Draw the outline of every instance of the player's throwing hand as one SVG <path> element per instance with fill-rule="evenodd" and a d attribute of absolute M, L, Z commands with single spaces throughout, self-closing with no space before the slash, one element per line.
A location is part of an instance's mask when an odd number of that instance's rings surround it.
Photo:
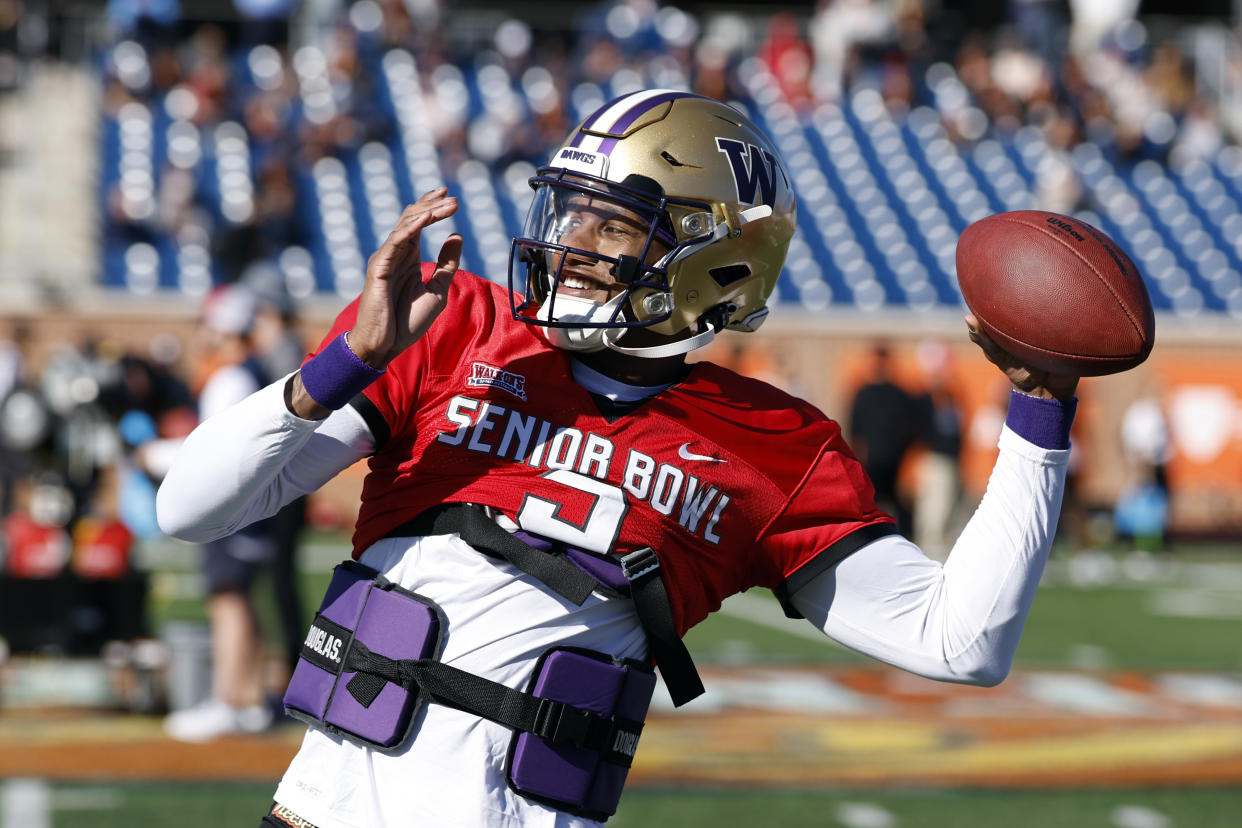
<path fill-rule="evenodd" d="M 1074 397 L 1079 378 L 1075 376 L 1056 374 L 1028 366 L 1003 349 L 986 334 L 972 313 L 965 316 L 970 339 L 982 349 L 986 357 L 1003 371 L 1017 390 L 1032 396 L 1058 399 L 1066 402 Z"/>
<path fill-rule="evenodd" d="M 446 305 L 449 286 L 460 264 L 463 238 L 457 234 L 450 235 L 440 249 L 432 275 L 424 282 L 421 253 L 421 231 L 429 225 L 452 216 L 458 210 L 457 198 L 448 195 L 446 188 L 440 187 L 426 193 L 415 203 L 406 208 L 396 226 L 379 249 L 369 258 L 365 284 L 360 298 L 357 321 L 348 338 L 350 348 L 360 359 L 375 368 L 382 369 L 394 358 L 421 337 Z"/>

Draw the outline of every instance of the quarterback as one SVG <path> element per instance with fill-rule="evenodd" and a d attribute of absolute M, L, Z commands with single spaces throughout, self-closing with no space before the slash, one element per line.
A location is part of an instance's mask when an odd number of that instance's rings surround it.
<path fill-rule="evenodd" d="M 787 171 L 770 141 L 734 108 L 690 93 L 651 89 L 614 99 L 585 120 L 530 182 L 535 192 L 522 234 L 512 242 L 508 290 L 458 269 L 462 238 L 450 235 L 433 262 L 422 262 L 420 232 L 455 213 L 457 201 L 440 188 L 411 205 L 368 265 L 366 284 L 301 369 L 197 427 L 159 492 L 159 518 L 168 533 L 199 542 L 229 534 L 314 490 L 359 459 L 369 459 L 350 560 L 337 567 L 285 697 L 286 710 L 310 725 L 262 823 L 272 826 L 595 826 L 615 812 L 659 672 L 675 705 L 704 691 L 681 636 L 735 593 L 757 586 L 773 590 L 789 616 L 886 663 L 938 680 L 992 685 L 1009 670 L 1051 544 L 1063 490 L 1077 378 L 1031 371 L 994 345 L 967 316 L 968 335 L 1015 386 L 987 493 L 944 564 L 927 558 L 873 502 L 872 487 L 834 422 L 811 405 L 757 381 L 685 356 L 725 330 L 751 332 L 763 323 L 795 224 L 795 201 Z"/>

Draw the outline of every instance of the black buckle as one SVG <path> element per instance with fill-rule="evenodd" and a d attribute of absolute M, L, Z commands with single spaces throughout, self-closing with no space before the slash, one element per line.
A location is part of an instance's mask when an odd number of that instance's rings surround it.
<path fill-rule="evenodd" d="M 660 567 L 660 563 L 653 549 L 648 546 L 621 557 L 620 561 L 623 575 L 628 581 L 632 583 L 649 574 L 657 571 Z"/>
<path fill-rule="evenodd" d="M 535 722 L 535 734 L 556 744 L 578 747 L 586 746 L 589 737 L 593 730 L 593 721 L 601 717 L 559 701 L 544 698 L 540 700 Z"/>

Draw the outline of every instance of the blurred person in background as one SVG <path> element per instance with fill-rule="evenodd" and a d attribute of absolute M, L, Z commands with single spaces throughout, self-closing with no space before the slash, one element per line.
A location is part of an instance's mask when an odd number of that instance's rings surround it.
<path fill-rule="evenodd" d="M 28 383 L 31 336 L 29 325 L 24 319 L 15 318 L 10 321 L 10 330 L 7 338 L 0 339 L 0 519 L 9 514 L 13 507 L 14 486 L 23 474 L 26 463 L 22 457 L 22 444 L 27 441 L 20 439 L 20 434 L 12 435 L 6 426 L 11 418 L 11 425 L 20 430 L 23 414 L 5 408 L 10 395 Z"/>
<path fill-rule="evenodd" d="M 811 82 L 813 63 L 813 52 L 802 36 L 797 18 L 790 12 L 778 12 L 769 19 L 763 40 L 757 50 L 757 57 L 763 61 L 777 81 L 785 98 L 796 110 L 805 111 L 813 101 Z"/>
<path fill-rule="evenodd" d="M 297 328 L 297 304 L 286 288 L 283 274 L 269 262 L 255 262 L 243 275 L 242 284 L 253 292 L 257 300 L 255 320 L 251 338 L 254 351 L 267 377 L 285 377 L 298 370 L 306 355 L 306 348 Z M 306 627 L 303 616 L 298 576 L 298 550 L 307 521 L 307 497 L 300 497 L 282 508 L 270 521 L 275 548 L 271 569 L 271 579 L 281 636 L 285 645 L 285 666 L 291 676 L 305 637 Z"/>
<path fill-rule="evenodd" d="M 1068 0 L 1008 0 L 1008 16 L 1024 48 L 1038 57 L 1045 64 L 1045 69 L 1054 80 L 1059 77 L 1063 58 L 1067 50 L 1070 33 L 1070 14 Z"/>
<path fill-rule="evenodd" d="M 155 517 L 155 493 L 158 482 L 166 471 L 173 452 L 186 433 L 176 431 L 176 421 L 197 420 L 189 388 L 180 378 L 171 362 L 180 352 L 180 342 L 170 334 L 161 334 L 151 341 L 148 359 L 128 353 L 121 357 L 118 382 L 105 392 L 106 408 L 117 423 L 119 448 L 113 472 L 116 484 L 116 510 L 129 531 L 142 541 L 161 536 Z"/>
<path fill-rule="evenodd" d="M 241 25 L 241 40 L 244 45 L 269 44 L 282 46 L 288 42 L 290 18 L 298 5 L 298 0 L 233 0 L 233 4 L 242 20 Z"/>
<path fill-rule="evenodd" d="M 182 9 L 179 0 L 108 0 L 106 7 L 107 20 L 114 29 L 114 36 L 123 39 L 132 39 L 148 49 L 170 43 L 175 39 L 176 30 L 182 20 Z"/>
<path fill-rule="evenodd" d="M 627 94 L 595 110 L 530 182 L 535 190 L 523 233 L 513 240 L 509 289 L 458 269 L 464 239 L 453 233 L 424 264 L 420 233 L 457 213 L 458 201 L 437 187 L 409 207 L 369 263 L 363 289 L 300 369 L 199 425 L 159 491 L 160 524 L 173 535 L 199 541 L 226 536 L 369 457 L 352 558 L 337 568 L 286 695 L 286 708 L 312 724 L 262 820 L 263 826 L 494 825 L 590 826 L 614 812 L 654 687 L 653 659 L 678 706 L 704 691 L 680 637 L 736 592 L 758 585 L 773 589 L 790 615 L 873 657 L 935 679 L 993 685 L 1009 670 L 1048 553 L 1059 504 L 1077 378 L 1035 372 L 996 347 L 967 316 L 968 332 L 1013 388 L 988 494 L 942 566 L 897 532 L 836 424 L 803 400 L 689 355 L 727 328 L 751 332 L 762 322 L 797 221 L 789 176 L 772 142 L 733 107 L 688 93 L 659 89 Z M 898 399 L 897 429 L 914 422 L 907 399 Z"/>
<path fill-rule="evenodd" d="M 913 511 L 913 526 L 916 542 L 932 559 L 945 560 L 955 537 L 953 522 L 961 494 L 960 458 L 964 433 L 961 407 L 954 393 L 950 350 L 944 342 L 930 340 L 919 344 L 916 354 L 924 381 L 924 392 L 914 399 L 919 412 L 919 440 L 925 449 L 920 462 Z"/>
<path fill-rule="evenodd" d="M 891 348 L 887 342 L 879 342 L 872 345 L 865 380 L 855 393 L 850 410 L 849 426 L 850 444 L 866 472 L 874 488 L 876 504 L 894 516 L 900 533 L 910 535 L 912 527 L 911 510 L 908 499 L 898 486 L 898 474 L 909 450 L 919 435 L 918 412 L 912 395 L 894 378 Z"/>
<path fill-rule="evenodd" d="M 1156 386 L 1150 383 L 1137 398 L 1126 407 L 1120 426 L 1121 444 L 1128 467 L 1128 479 L 1115 505 L 1114 522 L 1119 536 L 1137 550 L 1148 552 L 1166 551 L 1170 511 L 1170 491 L 1167 467 L 1174 454 L 1164 404 Z"/>
<path fill-rule="evenodd" d="M 32 339 L 29 323 L 22 318 L 15 318 L 10 321 L 8 337 L 0 340 L 0 403 L 4 400 L 10 392 L 27 382 L 30 356 L 29 352 Z"/>
<path fill-rule="evenodd" d="M 203 571 L 207 590 L 207 612 L 211 635 L 212 684 L 210 696 L 199 705 L 171 713 L 164 722 L 166 732 L 176 740 L 206 741 L 229 733 L 262 731 L 272 724 L 273 715 L 265 700 L 264 645 L 250 590 L 259 568 L 271 565 L 277 551 L 271 518 L 202 544 Z M 239 285 L 225 285 L 212 292 L 204 303 L 199 329 L 204 364 L 199 373 L 206 378 L 198 397 L 199 417 L 205 420 L 237 403 L 268 383 L 267 375 L 251 341 L 259 305 L 253 291 Z"/>
<path fill-rule="evenodd" d="M 896 3 L 873 0 L 819 0 L 810 25 L 810 42 L 814 55 L 811 85 L 815 97 L 821 101 L 839 101 L 848 96 L 853 74 L 864 66 L 859 59 L 859 50 L 870 44 L 890 42 L 896 33 Z"/>

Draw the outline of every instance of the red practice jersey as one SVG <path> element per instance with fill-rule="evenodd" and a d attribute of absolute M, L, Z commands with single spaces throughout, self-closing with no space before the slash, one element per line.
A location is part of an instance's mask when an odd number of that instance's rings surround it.
<path fill-rule="evenodd" d="M 678 629 L 683 633 L 718 608 L 725 597 L 753 586 L 769 587 L 782 597 L 872 539 L 893 532 L 892 520 L 874 505 L 871 483 L 843 440 L 839 426 L 807 402 L 708 362 L 695 363 L 682 381 L 623 413 L 572 380 L 570 354 L 550 346 L 535 327 L 512 319 L 507 290 L 472 274 L 457 272 L 446 308 L 424 337 L 390 364 L 385 374 L 354 403 L 371 425 L 378 448 L 369 462 L 354 539 L 355 555 L 429 508 L 445 502 L 467 502 L 491 507 L 517 520 L 525 530 L 598 553 L 624 554 L 649 546 L 658 553 Z M 342 311 L 324 345 L 354 324 L 357 301 Z"/>

